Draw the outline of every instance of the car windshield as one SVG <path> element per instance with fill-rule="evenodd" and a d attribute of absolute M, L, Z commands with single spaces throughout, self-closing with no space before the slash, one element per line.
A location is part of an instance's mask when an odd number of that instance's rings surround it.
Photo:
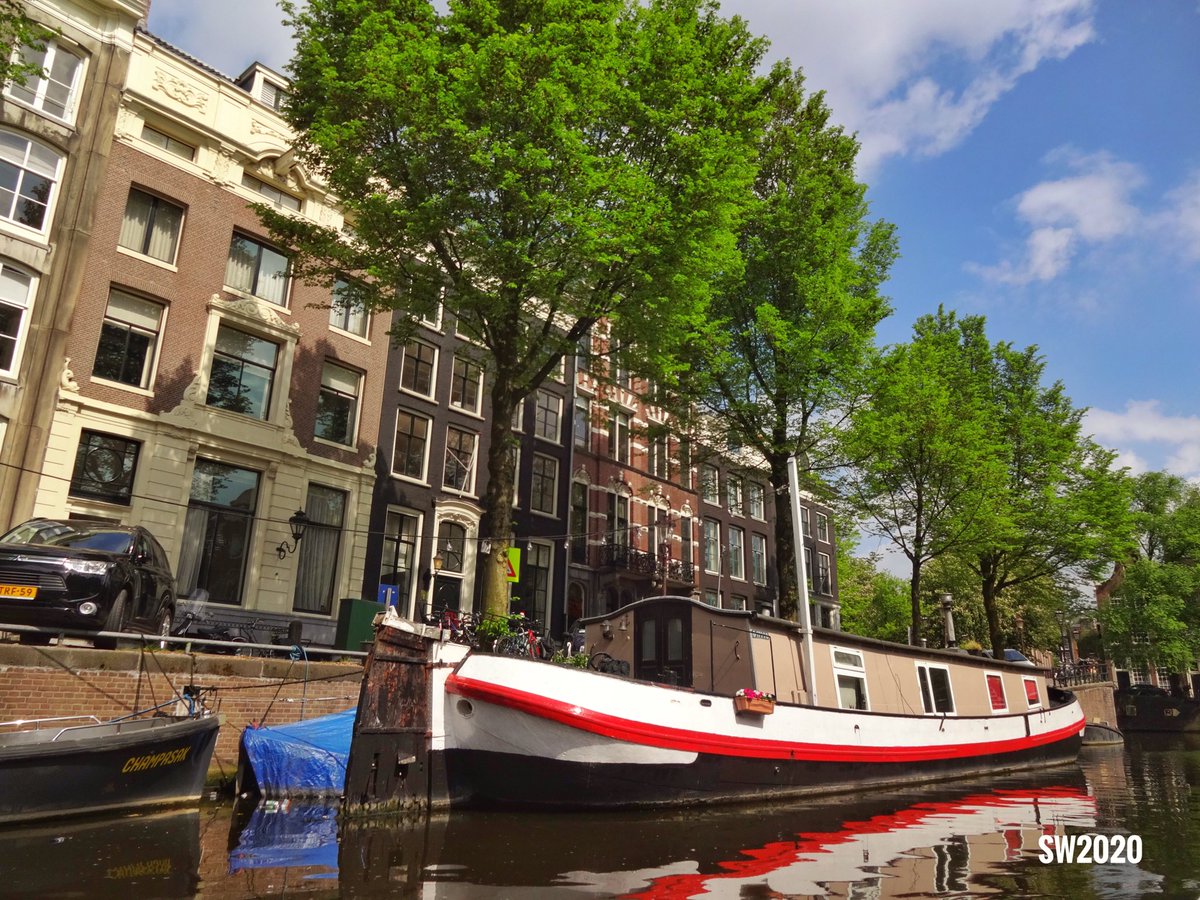
<path fill-rule="evenodd" d="M 100 529 L 76 529 L 62 523 L 50 522 L 31 522 L 17 527 L 4 536 L 2 540 L 6 543 L 41 544 L 81 549 L 88 549 L 116 553 L 127 553 L 131 547 L 132 533 L 122 530 Z"/>

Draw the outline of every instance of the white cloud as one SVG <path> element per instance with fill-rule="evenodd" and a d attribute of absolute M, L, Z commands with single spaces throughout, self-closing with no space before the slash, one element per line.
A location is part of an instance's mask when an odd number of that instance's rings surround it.
<path fill-rule="evenodd" d="M 1200 262 L 1200 170 L 1197 170 L 1179 187 L 1168 193 L 1166 209 L 1157 222 L 1169 244 L 1176 247 L 1189 262 Z"/>
<path fill-rule="evenodd" d="M 152 0 L 149 24 L 151 32 L 194 56 L 206 64 L 232 76 L 238 75 L 256 61 L 280 71 L 292 54 L 291 30 L 282 24 L 283 14 L 274 0 Z"/>
<path fill-rule="evenodd" d="M 1084 426 L 1100 443 L 1117 449 L 1120 464 L 1128 465 L 1136 473 L 1151 469 L 1145 460 L 1151 457 L 1163 459 L 1162 465 L 1157 467 L 1187 478 L 1200 477 L 1200 416 L 1177 416 L 1164 413 L 1157 399 L 1128 402 L 1122 412 L 1092 408 L 1086 415 Z"/>
<path fill-rule="evenodd" d="M 1135 232 L 1144 217 L 1129 198 L 1146 180 L 1137 166 L 1116 159 L 1106 153 L 1082 154 L 1070 148 L 1060 148 L 1048 155 L 1047 162 L 1062 162 L 1074 173 L 1064 177 L 1039 183 L 1018 196 L 1015 204 L 1018 218 L 1030 229 L 1021 258 L 1016 261 L 1007 260 L 993 266 L 968 264 L 967 268 L 992 281 L 1018 285 L 1052 280 L 1067 270 L 1078 252 L 1086 246 L 1102 244 Z"/>
<path fill-rule="evenodd" d="M 1020 78 L 1048 60 L 1062 59 L 1095 38 L 1092 0 L 990 0 L 985 4 L 954 0 L 909 0 L 903 3 L 880 3 L 861 0 L 724 0 L 722 11 L 744 16 L 753 31 L 771 36 L 773 52 L 803 67 L 810 90 L 825 89 L 836 118 L 859 135 L 862 145 L 860 168 L 870 172 L 892 155 L 938 155 L 961 142 Z"/>

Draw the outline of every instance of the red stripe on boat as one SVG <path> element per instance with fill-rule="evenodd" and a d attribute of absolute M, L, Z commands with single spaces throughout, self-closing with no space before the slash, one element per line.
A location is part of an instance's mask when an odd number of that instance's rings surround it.
<path fill-rule="evenodd" d="M 807 743 L 746 738 L 667 727 L 610 715 L 542 696 L 459 675 L 451 675 L 444 686 L 447 692 L 509 708 L 540 718 L 623 742 L 681 751 L 752 758 L 848 762 L 902 762 L 958 758 L 1015 752 L 1052 744 L 1080 733 L 1085 724 L 1084 716 L 1070 725 L 1048 732 L 1015 739 L 920 746 L 877 746 L 859 747 L 850 745 Z"/>

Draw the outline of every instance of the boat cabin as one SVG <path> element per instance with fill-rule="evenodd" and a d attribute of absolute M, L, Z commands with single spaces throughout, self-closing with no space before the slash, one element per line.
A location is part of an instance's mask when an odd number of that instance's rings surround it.
<path fill-rule="evenodd" d="M 809 686 L 805 684 L 804 641 L 800 624 L 748 611 L 718 609 L 688 597 L 654 597 L 640 600 L 605 615 L 583 619 L 587 652 L 592 655 L 594 667 L 646 681 L 728 696 L 749 688 L 774 696 L 779 703 L 810 704 Z M 812 641 L 815 705 L 828 708 L 908 714 L 921 711 L 928 715 L 977 716 L 1024 713 L 1049 706 L 1045 672 L 1028 664 L 1001 662 L 959 651 L 912 647 L 825 629 L 814 629 Z"/>

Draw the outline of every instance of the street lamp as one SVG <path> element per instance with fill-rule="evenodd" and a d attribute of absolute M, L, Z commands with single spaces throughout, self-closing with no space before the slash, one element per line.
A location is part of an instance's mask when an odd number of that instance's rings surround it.
<path fill-rule="evenodd" d="M 956 648 L 957 644 L 953 619 L 953 601 L 951 593 L 944 593 L 940 595 L 940 603 L 943 616 L 944 636 L 945 646 L 949 649 Z"/>
<path fill-rule="evenodd" d="M 296 511 L 288 520 L 292 542 L 290 546 L 285 538 L 277 547 L 278 558 L 282 560 L 290 553 L 294 553 L 298 547 L 299 542 L 304 535 L 306 528 L 310 520 L 303 509 Z"/>

